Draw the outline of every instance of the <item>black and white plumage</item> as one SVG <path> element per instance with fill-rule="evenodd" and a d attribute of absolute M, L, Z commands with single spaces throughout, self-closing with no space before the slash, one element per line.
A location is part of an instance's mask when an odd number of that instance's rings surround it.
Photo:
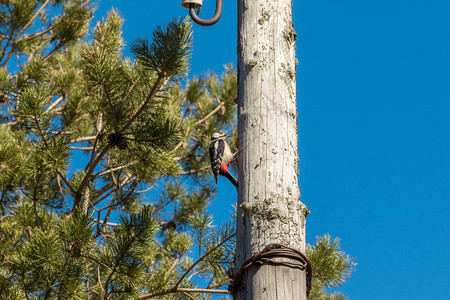
<path fill-rule="evenodd" d="M 233 155 L 227 142 L 226 141 L 227 135 L 223 132 L 217 132 L 212 135 L 209 150 L 212 171 L 214 175 L 215 183 L 217 184 L 218 174 L 227 178 L 237 187 L 237 180 L 230 174 L 228 169 L 233 159 Z"/>

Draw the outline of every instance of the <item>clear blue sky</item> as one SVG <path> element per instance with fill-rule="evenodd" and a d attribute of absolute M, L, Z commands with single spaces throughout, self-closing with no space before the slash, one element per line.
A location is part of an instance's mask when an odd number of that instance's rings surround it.
<path fill-rule="evenodd" d="M 312 210 L 307 221 L 307 240 L 312 244 L 315 236 L 327 233 L 342 239 L 342 249 L 357 259 L 357 271 L 340 290 L 352 299 L 448 299 L 450 292 L 450 223 L 449 214 L 450 184 L 450 0 L 379 0 L 375 1 L 353 0 L 295 0 L 294 5 L 294 27 L 299 36 L 297 44 L 297 56 L 300 62 L 297 75 L 299 123 L 300 181 L 302 200 Z M 223 64 L 236 63 L 236 1 L 225 0 L 223 17 L 214 27 L 206 28 L 195 26 L 192 74 L 200 74 L 209 69 L 220 73 Z M 114 5 L 125 19 L 124 36 L 128 45 L 137 37 L 150 37 L 154 26 L 187 13 L 180 5 L 181 1 L 110 0 L 101 2 L 95 20 L 102 16 Z M 218 197 L 211 208 L 218 220 L 225 220 L 228 216 L 223 208 L 235 201 L 233 187 L 220 184 Z M 201 16 L 212 16 L 215 4 L 215 0 L 205 0 Z"/>

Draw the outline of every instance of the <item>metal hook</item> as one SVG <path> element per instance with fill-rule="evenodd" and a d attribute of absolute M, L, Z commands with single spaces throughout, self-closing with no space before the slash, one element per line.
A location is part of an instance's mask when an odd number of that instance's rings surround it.
<path fill-rule="evenodd" d="M 195 4 L 190 2 L 189 7 L 189 12 L 191 17 L 194 22 L 200 25 L 205 26 L 210 26 L 216 23 L 217 23 L 221 16 L 223 3 L 223 0 L 217 0 L 216 3 L 216 10 L 214 15 L 212 19 L 206 20 L 199 18 L 195 11 Z"/>

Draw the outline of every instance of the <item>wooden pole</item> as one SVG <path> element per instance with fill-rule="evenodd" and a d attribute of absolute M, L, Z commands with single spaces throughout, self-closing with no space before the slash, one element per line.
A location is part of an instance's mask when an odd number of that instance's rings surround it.
<path fill-rule="evenodd" d="M 238 0 L 238 115 L 239 137 L 239 178 L 236 263 L 239 268 L 245 259 L 260 251 L 269 243 L 278 243 L 305 252 L 305 223 L 308 210 L 299 200 L 298 172 L 296 82 L 296 69 L 295 46 L 296 34 L 293 28 L 292 13 L 292 0 Z M 305 271 L 285 266 L 265 264 L 261 266 L 253 266 L 244 274 L 233 299 L 306 300 L 306 277 Z"/>

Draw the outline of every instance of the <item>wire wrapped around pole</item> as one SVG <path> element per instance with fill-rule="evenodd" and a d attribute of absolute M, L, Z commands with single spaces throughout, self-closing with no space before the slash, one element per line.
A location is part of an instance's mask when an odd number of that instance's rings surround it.
<path fill-rule="evenodd" d="M 234 275 L 228 289 L 232 295 L 234 295 L 240 284 L 244 272 L 252 266 L 257 264 L 261 265 L 266 264 L 280 265 L 307 271 L 306 272 L 306 286 L 307 296 L 309 295 L 312 285 L 312 264 L 308 257 L 299 250 L 278 244 L 269 244 L 262 250 L 243 262 L 241 267 Z M 276 260 L 274 259 L 280 257 L 295 260 L 295 262 L 289 262 Z"/>

